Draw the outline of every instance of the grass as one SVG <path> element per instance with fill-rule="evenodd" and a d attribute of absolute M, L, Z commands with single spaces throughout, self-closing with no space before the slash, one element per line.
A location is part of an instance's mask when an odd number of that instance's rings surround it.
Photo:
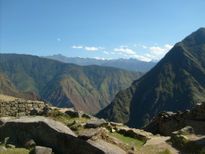
<path fill-rule="evenodd" d="M 134 144 L 135 147 L 141 147 L 144 143 L 145 142 L 129 137 L 125 136 L 116 132 L 112 133 L 110 133 L 110 136 L 112 136 L 120 140 L 125 143 L 131 145 L 129 144 Z"/>
<path fill-rule="evenodd" d="M 165 151 L 157 153 L 160 154 L 171 154 L 171 153 L 167 148 Z"/>
<path fill-rule="evenodd" d="M 30 151 L 24 148 L 7 148 L 7 150 L 5 151 L 1 151 L 0 153 L 3 154 L 29 154 L 30 152 Z M 5 147 L 4 145 L 0 145 L 0 148 Z"/>
<path fill-rule="evenodd" d="M 83 123 L 86 123 L 90 120 L 87 118 L 79 118 L 77 117 L 73 118 L 68 115 L 65 114 L 57 110 L 51 110 L 53 111 L 49 111 L 47 115 L 49 117 L 57 121 L 59 121 L 70 127 L 71 129 L 77 133 L 83 130 L 83 127 L 79 126 L 79 125 Z M 73 123 L 75 122 L 73 121 L 77 121 L 77 123 L 71 126 L 69 126 Z"/>

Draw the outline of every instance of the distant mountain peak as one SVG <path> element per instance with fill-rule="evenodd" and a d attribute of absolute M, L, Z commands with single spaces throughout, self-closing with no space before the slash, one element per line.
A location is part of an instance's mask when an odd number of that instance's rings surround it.
<path fill-rule="evenodd" d="M 99 113 L 98 116 L 114 121 L 126 123 L 130 126 L 135 127 L 140 127 L 149 122 L 155 115 L 161 111 L 175 111 L 179 110 L 184 111 L 191 108 L 196 104 L 205 101 L 205 33 L 205 28 L 201 28 L 190 35 L 180 42 L 175 45 L 157 65 L 138 80 L 134 81 L 131 87 L 125 90 L 120 91 L 116 96 L 112 103 Z"/>
<path fill-rule="evenodd" d="M 58 54 L 56 55 L 44 57 L 47 58 L 59 61 L 66 63 L 71 63 L 83 66 L 94 65 L 104 66 L 120 68 L 122 69 L 141 72 L 146 72 L 152 68 L 157 62 L 152 62 L 154 61 L 148 62 L 141 61 L 139 60 L 134 58 L 126 59 L 122 58 L 116 59 L 105 59 L 97 57 L 95 58 L 90 58 L 72 57 L 67 57 L 61 54 Z"/>
<path fill-rule="evenodd" d="M 205 28 L 201 28 L 191 34 L 185 38 L 182 42 L 188 46 L 198 45 L 205 44 Z"/>

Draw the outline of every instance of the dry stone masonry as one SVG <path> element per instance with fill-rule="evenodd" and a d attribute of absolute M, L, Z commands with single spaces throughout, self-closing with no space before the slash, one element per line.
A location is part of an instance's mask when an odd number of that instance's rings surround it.
<path fill-rule="evenodd" d="M 168 135 L 172 135 L 172 132 L 179 130 L 185 127 L 186 126 L 190 126 L 194 128 L 195 133 L 204 133 L 205 127 L 205 102 L 202 103 L 197 105 L 193 108 L 191 110 L 187 110 L 184 112 L 175 112 L 177 113 L 169 112 L 162 112 L 157 115 L 144 129 L 145 130 L 153 133 L 154 134 Z"/>
<path fill-rule="evenodd" d="M 17 116 L 34 115 L 43 112 L 43 111 L 46 106 L 43 101 L 35 101 L 19 99 L 14 99 L 16 100 L 0 100 L 0 116 Z"/>

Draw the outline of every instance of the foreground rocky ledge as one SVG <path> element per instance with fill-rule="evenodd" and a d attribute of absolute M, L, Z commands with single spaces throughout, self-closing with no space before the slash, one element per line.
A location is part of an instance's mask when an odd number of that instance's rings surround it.
<path fill-rule="evenodd" d="M 38 116 L 34 117 L 24 117 L 16 118 L 10 117 L 0 118 L 0 132 L 1 142 L 4 142 L 6 138 L 8 144 L 13 144 L 17 146 L 24 146 L 30 141 L 34 141 L 36 146 L 38 145 L 52 148 L 55 153 L 64 154 L 70 154 L 68 153 L 77 154 L 96 154 L 107 153 L 114 154 L 114 151 L 118 150 L 118 153 L 126 153 L 121 149 L 113 145 L 101 145 L 101 140 L 99 143 L 91 141 L 89 141 L 90 143 L 78 138 L 68 127 L 61 123 L 48 118 Z M 103 149 L 107 149 L 104 152 Z"/>

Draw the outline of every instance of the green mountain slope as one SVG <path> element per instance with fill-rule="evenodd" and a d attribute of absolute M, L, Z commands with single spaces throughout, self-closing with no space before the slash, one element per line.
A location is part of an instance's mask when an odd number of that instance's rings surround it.
<path fill-rule="evenodd" d="M 22 98 L 36 100 L 38 99 L 37 95 L 35 95 L 35 94 L 31 92 L 27 92 L 23 93 L 19 92 L 12 82 L 8 79 L 8 78 L 4 73 L 0 72 L 0 94 L 7 95 L 9 95 Z"/>
<path fill-rule="evenodd" d="M 175 111 L 179 110 L 183 111 L 192 107 L 197 103 L 205 100 L 205 28 L 202 28 L 197 31 L 193 33 L 181 42 L 177 43 L 161 61 L 150 71 L 141 78 L 133 83 L 131 87 L 118 93 L 110 105 L 97 114 L 99 116 L 114 121 L 126 123 L 130 126 L 135 127 L 142 127 L 152 119 L 154 115 L 155 115 L 161 111 Z"/>
<path fill-rule="evenodd" d="M 54 105 L 61 107 L 74 107 L 79 110 L 83 110 L 87 112 L 96 112 L 98 111 L 107 105 L 119 90 L 126 88 L 133 82 L 133 80 L 142 75 L 139 73 L 109 67 L 91 66 L 80 66 L 72 64 L 67 64 L 52 60 L 37 57 L 37 56 L 22 55 L 12 54 L 0 54 L 0 70 L 6 74 L 11 82 L 15 85 L 18 90 L 22 92 L 35 92 L 40 98 L 50 102 Z"/>

